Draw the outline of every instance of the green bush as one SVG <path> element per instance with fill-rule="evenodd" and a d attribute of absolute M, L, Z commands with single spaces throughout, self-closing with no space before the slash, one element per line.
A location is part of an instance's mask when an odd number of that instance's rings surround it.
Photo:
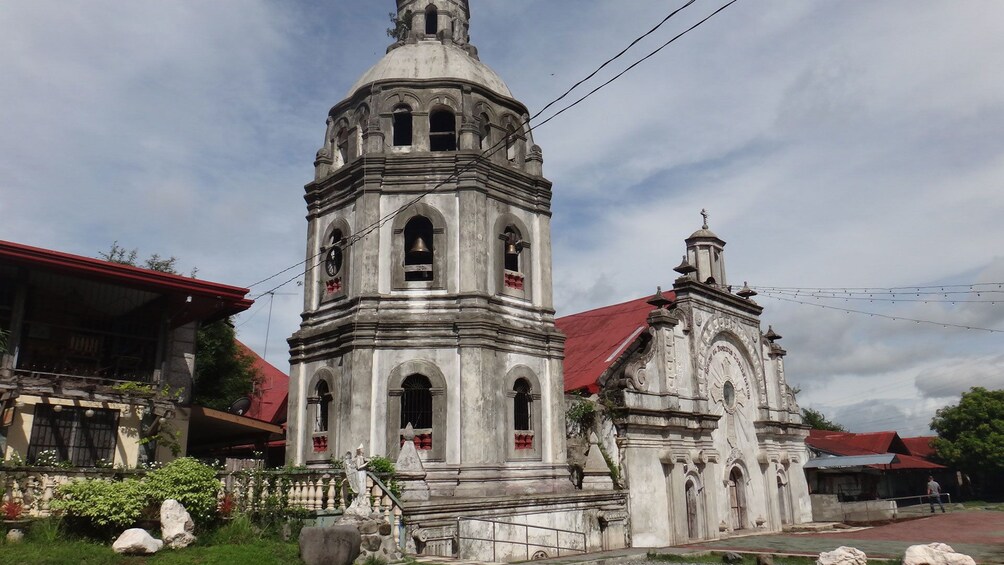
<path fill-rule="evenodd" d="M 141 517 L 143 510 L 147 507 L 149 496 L 146 486 L 140 479 L 126 479 L 121 481 L 86 480 L 72 482 L 60 486 L 57 492 L 58 496 L 52 503 L 52 508 L 63 512 L 72 519 L 82 519 L 100 532 L 109 532 L 130 527 Z"/>
<path fill-rule="evenodd" d="M 220 485 L 215 469 L 189 457 L 185 457 L 173 461 L 164 467 L 153 471 L 148 474 L 145 481 L 151 495 L 151 502 L 159 506 L 164 500 L 175 499 L 183 505 L 196 523 L 205 523 L 213 519 L 216 515 Z"/>

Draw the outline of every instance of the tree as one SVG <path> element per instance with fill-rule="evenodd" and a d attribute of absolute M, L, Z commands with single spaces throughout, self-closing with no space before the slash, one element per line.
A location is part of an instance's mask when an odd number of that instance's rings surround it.
<path fill-rule="evenodd" d="M 803 423 L 808 425 L 813 429 L 831 431 L 847 432 L 846 428 L 841 425 L 829 420 L 819 411 L 808 408 L 803 408 L 802 413 Z"/>
<path fill-rule="evenodd" d="M 197 333 L 196 370 L 192 402 L 207 407 L 226 411 L 234 400 L 243 397 L 250 396 L 261 378 L 260 374 L 254 366 L 254 358 L 237 345 L 235 331 L 229 319 L 203 325 Z"/>
<path fill-rule="evenodd" d="M 999 479 L 1004 473 L 1004 390 L 990 390 L 980 387 L 974 387 L 962 394 L 959 403 L 938 409 L 930 427 L 939 435 L 933 442 L 939 460 L 969 475 L 977 488 L 1000 488 Z"/>
<path fill-rule="evenodd" d="M 198 330 L 196 344 L 196 372 L 193 385 L 193 402 L 211 408 L 225 410 L 238 398 L 251 395 L 261 376 L 254 366 L 254 359 L 237 345 L 235 331 L 230 320 L 226 319 L 203 325 Z M 99 257 L 107 261 L 178 275 L 176 256 L 164 257 L 152 253 L 141 265 L 137 264 L 139 254 L 137 249 L 126 249 L 114 241 L 108 252 L 99 252 Z M 193 268 L 190 276 L 194 277 L 197 270 Z"/>
<path fill-rule="evenodd" d="M 400 20 L 395 13 L 389 13 L 389 18 L 392 26 L 386 30 L 387 35 L 392 38 L 403 42 L 407 37 L 408 32 L 411 28 L 412 10 L 407 10 Z"/>

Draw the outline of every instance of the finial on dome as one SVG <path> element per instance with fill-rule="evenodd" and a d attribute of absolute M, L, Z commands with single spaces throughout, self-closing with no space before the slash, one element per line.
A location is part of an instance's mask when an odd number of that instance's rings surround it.
<path fill-rule="evenodd" d="M 709 229 L 708 221 L 709 215 L 709 214 L 703 207 L 700 213 L 701 214 L 703 218 L 703 222 L 702 229 L 706 229 L 705 230 Z"/>
<path fill-rule="evenodd" d="M 445 40 L 462 45 L 468 44 L 468 34 L 470 11 L 468 0 L 396 0 L 397 7 L 396 28 L 392 34 L 400 41 L 427 39 L 432 40 Z"/>

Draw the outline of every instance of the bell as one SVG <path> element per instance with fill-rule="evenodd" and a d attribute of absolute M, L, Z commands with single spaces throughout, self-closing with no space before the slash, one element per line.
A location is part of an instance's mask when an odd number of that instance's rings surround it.
<path fill-rule="evenodd" d="M 507 243 L 505 251 L 506 255 L 519 255 L 519 250 L 516 243 L 510 238 Z"/>
<path fill-rule="evenodd" d="M 411 254 L 426 254 L 431 253 L 424 240 L 421 236 L 417 236 L 408 253 Z"/>

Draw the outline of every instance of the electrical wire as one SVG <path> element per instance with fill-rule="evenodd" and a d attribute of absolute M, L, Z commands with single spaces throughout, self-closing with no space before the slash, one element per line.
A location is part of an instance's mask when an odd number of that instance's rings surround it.
<path fill-rule="evenodd" d="M 623 50 L 603 63 L 589 75 L 576 83 L 564 93 L 544 106 L 544 108 L 520 124 L 520 129 L 527 128 L 530 132 L 544 125 L 563 113 L 576 106 L 602 89 L 618 79 L 680 38 L 703 24 L 739 0 L 732 0 L 672 39 L 585 95 L 535 126 L 530 126 L 531 121 L 538 117 L 547 109 L 566 97 L 579 86 L 595 76 L 602 69 L 625 54 L 636 44 L 657 30 L 670 19 L 685 8 L 693 4 L 695 0 L 690 0 L 683 6 L 673 11 L 657 25 L 649 31 L 635 39 Z M 346 240 L 340 247 L 344 250 L 360 240 L 373 231 L 383 226 L 388 221 L 455 178 L 474 167 L 481 160 L 494 155 L 503 147 L 507 147 L 510 140 L 508 135 L 480 154 L 471 162 L 452 173 L 444 180 L 419 195 L 402 206 L 367 226 Z M 247 287 L 252 288 L 306 264 L 323 255 L 328 250 L 323 250 L 318 253 L 285 269 L 252 284 Z M 299 278 L 301 273 L 272 288 L 255 296 L 255 300 Z M 302 273 L 305 275 L 318 265 L 314 265 Z"/>

